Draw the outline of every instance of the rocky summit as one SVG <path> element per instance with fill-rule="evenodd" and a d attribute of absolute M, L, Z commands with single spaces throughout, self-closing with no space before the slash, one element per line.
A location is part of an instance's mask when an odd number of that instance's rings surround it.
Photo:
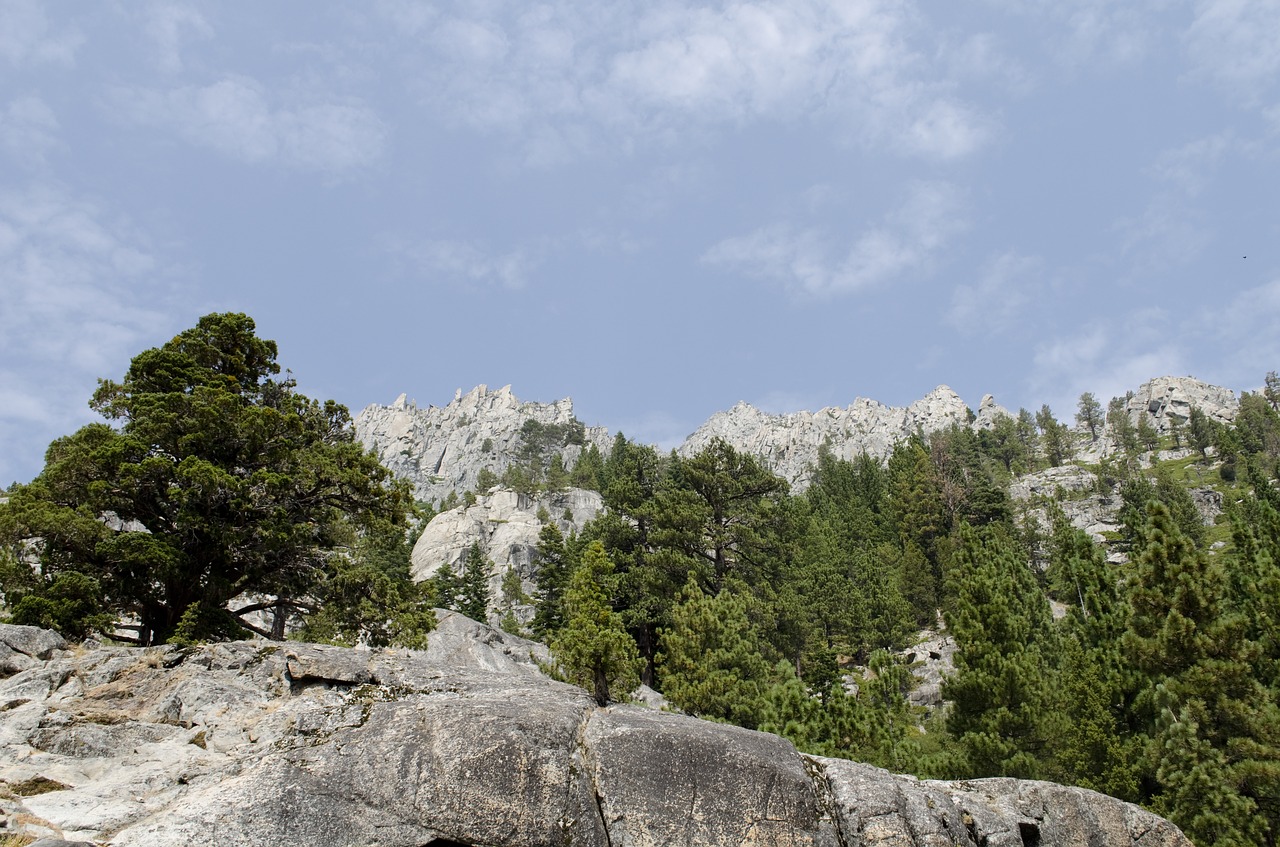
<path fill-rule="evenodd" d="M 418 499 L 438 501 L 454 491 L 477 490 L 480 471 L 485 468 L 500 476 L 515 459 L 522 444 L 522 432 L 529 420 L 543 426 L 567 427 L 575 422 L 572 401 L 568 398 L 552 403 L 523 402 L 516 398 L 508 385 L 494 392 L 482 384 L 464 395 L 459 389 L 452 401 L 443 407 L 420 408 L 402 394 L 389 406 L 369 405 L 354 420 L 357 437 L 364 446 L 375 451 L 385 466 L 413 484 Z M 602 450 L 609 449 L 609 434 L 603 427 L 583 427 L 580 443 L 555 445 L 566 467 L 572 467 L 585 448 L 594 443 Z"/>
<path fill-rule="evenodd" d="M 0 625 L 0 820 L 0 834 L 128 847 L 206 844 L 272 847 L 295 845 L 422 847 L 740 845 L 859 845 L 869 847 L 1190 847 L 1177 827 L 1135 806 L 1085 790 L 1008 778 L 936 783 L 896 775 L 854 762 L 805 756 L 779 737 L 630 705 L 598 708 L 586 692 L 546 677 L 539 669 L 543 647 L 443 612 L 427 651 L 375 651 L 294 643 L 236 642 L 189 648 L 68 647 L 57 635 L 35 628 Z"/>

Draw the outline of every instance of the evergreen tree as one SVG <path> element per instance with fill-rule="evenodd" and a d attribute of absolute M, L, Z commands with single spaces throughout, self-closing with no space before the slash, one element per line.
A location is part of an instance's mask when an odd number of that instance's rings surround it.
<path fill-rule="evenodd" d="M 1137 705 L 1148 726 L 1149 753 L 1158 786 L 1153 801 L 1157 809 L 1180 825 L 1198 845 L 1262 845 L 1273 836 L 1280 807 L 1280 714 L 1274 698 L 1251 673 L 1256 646 L 1246 639 L 1248 621 L 1227 607 L 1225 578 L 1216 560 L 1206 559 L 1182 533 L 1165 506 L 1153 500 L 1140 538 L 1129 596 L 1131 615 L 1122 643 L 1127 659 L 1145 680 Z"/>
<path fill-rule="evenodd" d="M 567 555 L 563 535 L 556 523 L 546 523 L 540 531 L 537 549 L 537 588 L 535 598 L 536 611 L 532 624 L 533 632 L 545 641 L 563 626 L 564 620 L 563 598 L 573 569 Z"/>
<path fill-rule="evenodd" d="M 1136 432 L 1137 438 L 1142 447 L 1148 451 L 1155 451 L 1159 446 L 1160 441 L 1158 432 L 1152 423 L 1148 414 L 1144 412 L 1139 415 Z"/>
<path fill-rule="evenodd" d="M 731 573 L 753 587 L 765 581 L 780 553 L 781 502 L 786 493 L 787 483 L 763 467 L 757 459 L 737 451 L 723 439 L 717 439 L 691 458 L 673 461 L 672 472 L 677 482 L 658 491 L 653 511 L 655 544 L 670 547 L 707 572 L 712 589 L 717 592 Z"/>
<path fill-rule="evenodd" d="M 1128 413 L 1127 405 L 1132 393 L 1122 397 L 1115 397 L 1110 400 L 1106 419 L 1114 443 L 1127 454 L 1133 454 L 1137 452 L 1140 445 L 1137 431 Z"/>
<path fill-rule="evenodd" d="M 476 488 L 480 493 L 487 493 L 493 488 L 499 485 L 500 481 L 497 475 L 486 465 L 477 473 Z"/>
<path fill-rule="evenodd" d="M 604 483 L 604 461 L 597 446 L 593 442 L 580 456 L 574 466 L 570 476 L 570 484 L 576 487 L 596 491 L 601 491 Z"/>
<path fill-rule="evenodd" d="M 1265 377 L 1263 395 L 1274 411 L 1280 412 L 1280 374 L 1273 370 L 1268 372 Z"/>
<path fill-rule="evenodd" d="M 1043 743 L 1040 727 L 1045 695 L 1046 662 L 1041 648 L 1050 633 L 1048 606 L 1018 547 L 998 526 L 981 532 L 962 524 L 946 576 L 950 603 L 943 609 L 947 624 L 957 641 L 956 673 L 944 685 L 944 696 L 954 702 L 946 727 L 959 740 L 970 776 L 1003 775 L 1034 777 L 1041 771 L 1038 759 Z"/>
<path fill-rule="evenodd" d="M 279 378 L 276 343 L 256 337 L 254 320 L 243 314 L 211 314 L 163 345 L 135 355 L 122 381 L 102 380 L 89 405 L 117 425 L 94 423 L 49 445 L 44 471 L 29 485 L 16 487 L 1 510 L 0 532 L 10 544 L 38 536 L 40 585 L 31 596 L 68 584 L 57 577 L 77 572 L 97 583 L 100 594 L 92 614 L 108 614 L 113 621 L 131 619 L 140 644 L 163 643 L 176 635 L 181 621 L 188 623 L 184 637 L 198 639 L 242 635 L 244 622 L 226 607 L 244 592 L 270 596 L 279 610 L 295 610 L 325 577 L 325 562 L 358 531 L 383 521 L 404 528 L 409 491 L 356 442 L 348 410 L 332 401 L 321 403 L 299 394 L 292 378 Z"/>
<path fill-rule="evenodd" d="M 663 693 L 674 704 L 688 714 L 727 721 L 752 729 L 759 719 L 760 699 L 767 685 L 770 666 L 762 654 L 762 642 L 750 624 L 747 613 L 747 600 L 739 583 L 731 581 L 715 597 L 704 592 L 692 573 L 671 613 L 671 626 L 663 634 L 663 652 L 659 661 Z"/>
<path fill-rule="evenodd" d="M 1207 459 L 1207 449 L 1214 444 L 1215 424 L 1197 407 L 1193 405 L 1190 409 L 1187 427 L 1189 443 L 1192 448 L 1200 452 L 1203 459 Z"/>
<path fill-rule="evenodd" d="M 940 575 L 940 562 L 939 540 L 945 537 L 951 529 L 943 500 L 941 484 L 923 439 L 917 435 L 898 443 L 888 461 L 890 525 L 897 528 L 903 549 L 913 545 L 925 554 L 936 580 Z"/>
<path fill-rule="evenodd" d="M 462 601 L 465 596 L 461 576 L 456 572 L 451 564 L 446 560 L 428 580 L 437 607 L 455 611 L 459 611 Z"/>
<path fill-rule="evenodd" d="M 348 645 L 362 644 L 374 647 L 400 646 L 425 650 L 428 633 L 435 627 L 436 619 L 428 599 L 428 587 L 413 582 L 410 570 L 410 556 L 413 543 L 400 527 L 384 525 L 361 535 L 349 553 L 333 557 L 327 567 L 326 579 L 315 591 L 320 607 L 306 616 L 299 636 L 307 640 L 330 642 Z"/>
<path fill-rule="evenodd" d="M 638 685 L 641 665 L 634 640 L 625 632 L 621 616 L 608 607 L 607 596 L 614 568 L 602 544 L 597 541 L 590 544 L 583 553 L 580 564 L 573 574 L 564 599 L 565 623 L 552 639 L 551 649 L 568 680 L 591 690 L 599 706 L 607 705 L 615 691 L 629 692 Z"/>
<path fill-rule="evenodd" d="M 1092 441 L 1096 442 L 1098 438 L 1098 432 L 1104 422 L 1103 414 L 1101 405 L 1091 392 L 1083 392 L 1080 397 L 1075 417 L 1077 424 L 1088 430 Z"/>
<path fill-rule="evenodd" d="M 478 542 L 471 545 L 464 561 L 464 566 L 460 581 L 460 593 L 457 610 L 471 619 L 482 623 L 486 621 L 490 602 L 488 578 L 492 565 L 483 555 Z"/>
<path fill-rule="evenodd" d="M 1018 439 L 1022 446 L 1028 464 L 1027 471 L 1034 470 L 1033 460 L 1039 449 L 1039 438 L 1034 417 L 1030 411 L 1024 408 L 1020 408 L 1016 421 L 1016 431 Z"/>
<path fill-rule="evenodd" d="M 1074 450 L 1070 440 L 1070 434 L 1065 426 L 1056 420 L 1050 408 L 1046 403 L 1035 416 L 1036 422 L 1041 432 L 1041 443 L 1045 458 L 1049 465 L 1054 467 L 1062 465 L 1074 455 Z"/>

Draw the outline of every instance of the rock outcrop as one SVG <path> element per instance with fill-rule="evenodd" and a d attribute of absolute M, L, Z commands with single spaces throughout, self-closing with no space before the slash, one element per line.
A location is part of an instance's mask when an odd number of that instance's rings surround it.
<path fill-rule="evenodd" d="M 1132 805 L 1081 789 L 1004 778 L 954 783 L 921 781 L 851 762 L 810 757 L 774 736 L 631 706 L 596 707 L 588 693 L 542 676 L 531 656 L 535 646 L 453 615 L 445 615 L 426 652 L 374 651 L 299 644 L 240 642 L 201 647 L 60 649 L 0 683 L 0 832 L 139 847 L 199 844 L 430 847 L 733 845 L 911 847 L 1190 847 L 1175 826 Z"/>
<path fill-rule="evenodd" d="M 1144 414 L 1161 434 L 1168 433 L 1172 425 L 1184 425 L 1189 421 L 1191 408 L 1197 408 L 1213 421 L 1228 423 L 1234 420 L 1239 404 L 1238 398 L 1232 390 L 1200 381 L 1191 377 L 1177 377 L 1167 376 L 1154 379 L 1140 386 L 1129 399 L 1126 407 L 1134 424 Z"/>
<path fill-rule="evenodd" d="M 555 523 L 565 536 L 580 529 L 603 509 L 603 500 L 597 492 L 570 488 L 563 492 L 549 492 L 532 497 L 504 488 L 497 488 L 476 498 L 475 504 L 456 508 L 437 515 L 424 529 L 414 546 L 411 560 L 413 579 L 420 581 L 430 577 L 446 562 L 458 573 L 472 544 L 478 544 L 482 553 L 492 565 L 489 575 L 490 597 L 499 599 L 504 576 L 510 569 L 519 574 L 525 592 L 531 596 L 535 589 L 538 571 L 537 544 L 545 521 Z M 514 613 L 523 625 L 532 615 L 532 608 L 515 608 Z"/>
<path fill-rule="evenodd" d="M 799 489 L 804 487 L 824 445 L 838 458 L 853 459 L 864 453 L 879 459 L 887 458 L 896 443 L 917 431 L 932 432 L 952 425 L 969 423 L 970 411 L 956 393 L 946 386 L 941 386 L 908 407 L 892 407 L 864 398 L 858 398 L 847 408 L 828 407 L 817 412 L 804 411 L 780 415 L 767 414 L 746 403 L 739 403 L 728 411 L 715 414 L 688 438 L 677 451 L 683 455 L 693 455 L 717 438 L 722 438 L 740 451 L 760 456 L 768 467 Z M 985 403 L 992 412 L 997 406 L 991 401 Z"/>
<path fill-rule="evenodd" d="M 391 406 L 369 405 L 354 418 L 357 438 L 365 447 L 373 449 L 389 469 L 412 484 L 419 500 L 440 501 L 451 492 L 478 491 L 478 476 L 485 467 L 500 477 L 518 455 L 523 442 L 522 429 L 530 419 L 544 426 L 568 427 L 576 423 L 572 401 L 568 398 L 552 403 L 522 402 L 513 395 L 509 385 L 493 392 L 482 384 L 465 395 L 459 390 L 447 406 L 421 409 L 402 394 Z M 555 444 L 552 449 L 561 456 L 566 467 L 571 469 L 584 449 L 594 443 L 604 453 L 611 447 L 610 435 L 603 427 L 583 427 L 575 442 Z"/>

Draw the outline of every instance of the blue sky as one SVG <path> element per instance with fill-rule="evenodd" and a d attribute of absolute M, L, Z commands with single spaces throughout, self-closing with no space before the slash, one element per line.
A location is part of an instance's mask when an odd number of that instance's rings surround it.
<path fill-rule="evenodd" d="M 743 399 L 774 412 L 848 404 L 858 395 L 903 405 L 946 382 L 974 407 L 987 391 L 1008 407 L 1050 405 L 1066 420 L 1083 389 L 1109 398 L 1157 374 L 1190 374 L 1239 389 L 1257 386 L 1280 358 L 1280 3 L 1221 0 L 1194 2 L 799 0 L 780 2 L 488 2 L 64 3 L 0 0 L 0 484 L 33 477 L 48 441 L 94 418 L 85 404 L 99 377 L 120 378 L 131 357 L 219 309 L 251 313 L 307 393 L 359 408 L 407 393 L 422 405 L 447 403 L 456 388 L 510 384 L 521 399 L 575 398 L 579 417 L 651 442 L 676 443 L 712 413 Z"/>

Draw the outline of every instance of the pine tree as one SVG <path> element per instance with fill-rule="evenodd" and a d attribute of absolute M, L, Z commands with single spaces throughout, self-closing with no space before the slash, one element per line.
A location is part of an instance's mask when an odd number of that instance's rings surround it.
<path fill-rule="evenodd" d="M 1043 743 L 1039 727 L 1045 695 L 1046 662 L 1041 648 L 1049 635 L 1049 608 L 1017 544 L 998 526 L 981 532 L 963 524 L 945 577 L 951 601 L 944 612 L 948 628 L 957 639 L 956 672 L 944 685 L 944 696 L 954 702 L 946 726 L 959 741 L 971 776 L 1005 775 L 1035 777 L 1041 769 L 1037 758 Z"/>
<path fill-rule="evenodd" d="M 1280 820 L 1280 714 L 1274 698 L 1251 673 L 1258 647 L 1247 639 L 1248 621 L 1225 604 L 1226 582 L 1218 561 L 1208 559 L 1183 535 L 1164 504 L 1152 500 L 1138 546 L 1135 573 L 1129 589 L 1131 616 L 1122 643 L 1126 658 L 1145 680 L 1137 704 L 1151 739 L 1149 753 L 1159 788 L 1154 798 L 1155 807 L 1182 827 L 1200 845 L 1261 845 L 1275 833 Z"/>
<path fill-rule="evenodd" d="M 478 542 L 472 544 L 467 553 L 461 578 L 461 595 L 459 599 L 458 611 L 475 621 L 485 623 L 490 603 L 490 595 L 488 581 L 488 576 L 491 564 L 483 555 Z"/>
<path fill-rule="evenodd" d="M 563 626 L 564 620 L 563 600 L 572 570 L 566 551 L 563 535 L 556 523 L 546 523 L 540 531 L 537 549 L 537 587 L 535 599 L 536 611 L 531 626 L 537 636 L 546 640 Z"/>
<path fill-rule="evenodd" d="M 614 691 L 630 692 L 638 685 L 641 663 L 634 640 L 625 632 L 621 616 L 610 608 L 607 599 L 608 586 L 613 581 L 614 565 L 599 541 L 590 543 L 583 553 L 580 564 L 574 572 L 564 599 L 565 623 L 552 639 L 551 648 L 560 667 L 570 681 L 590 689 L 600 707 L 608 704 Z"/>
<path fill-rule="evenodd" d="M 691 715 L 723 720 L 753 729 L 758 721 L 761 696 L 766 686 L 770 665 L 762 655 L 761 642 L 751 626 L 747 614 L 747 600 L 739 583 L 732 581 L 715 596 L 706 594 L 691 574 L 679 597 L 679 603 L 671 610 L 671 626 L 663 632 L 664 649 L 659 662 L 663 692 L 673 704 Z"/>
<path fill-rule="evenodd" d="M 1095 442 L 1098 440 L 1098 431 L 1104 422 L 1101 405 L 1092 393 L 1084 392 L 1079 398 L 1077 411 L 1075 417 L 1077 424 L 1089 430 L 1091 440 Z"/>
<path fill-rule="evenodd" d="M 1070 434 L 1065 425 L 1057 421 L 1047 403 L 1036 413 L 1035 420 L 1041 431 L 1041 443 L 1045 458 L 1049 465 L 1054 467 L 1062 465 L 1073 456 L 1074 450 L 1070 440 Z"/>

